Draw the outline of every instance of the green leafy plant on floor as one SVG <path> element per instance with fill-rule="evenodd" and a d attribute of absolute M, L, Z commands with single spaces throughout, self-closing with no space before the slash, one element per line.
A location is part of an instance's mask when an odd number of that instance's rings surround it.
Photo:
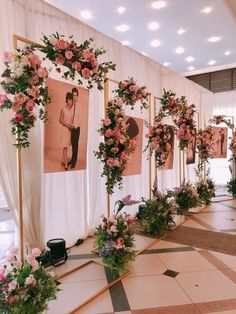
<path fill-rule="evenodd" d="M 205 176 L 201 172 L 197 171 L 196 172 L 196 173 L 198 180 L 196 183 L 195 187 L 197 191 L 199 198 L 201 202 L 202 203 L 207 205 L 211 203 L 211 200 L 214 196 L 215 198 L 215 185 L 213 181 L 209 176 L 210 172 L 209 171 L 209 169 Z"/>
<path fill-rule="evenodd" d="M 231 195 L 232 194 L 233 197 L 236 197 L 236 178 L 231 178 L 229 182 L 227 182 L 227 185 L 228 191 Z"/>

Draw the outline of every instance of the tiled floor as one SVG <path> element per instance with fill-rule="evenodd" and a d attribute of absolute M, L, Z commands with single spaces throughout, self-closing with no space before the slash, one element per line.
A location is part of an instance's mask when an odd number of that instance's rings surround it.
<path fill-rule="evenodd" d="M 116 313 L 125 314 L 196 314 L 206 313 L 219 314 L 236 314 L 236 256 L 222 253 L 168 241 L 163 239 L 148 248 L 136 257 L 135 261 L 129 263 L 128 268 L 131 274 L 80 309 L 72 312 L 78 314 L 112 314 Z M 51 303 L 47 314 L 68 314 L 80 304 L 111 282 L 111 278 L 104 266 L 95 263 L 91 263 L 81 269 L 59 280 L 62 284 L 59 286 L 62 290 L 59 294 L 58 300 Z M 214 203 L 206 208 L 202 212 L 195 215 L 185 222 L 184 226 L 203 230 L 211 230 L 215 232 L 224 232 L 236 235 L 236 199 Z M 101 261 L 96 254 L 92 254 L 93 239 L 89 237 L 83 244 L 72 249 L 67 263 L 55 269 L 59 275 L 89 260 Z M 154 240 L 150 238 L 137 235 L 136 240 L 136 251 L 141 250 Z"/>

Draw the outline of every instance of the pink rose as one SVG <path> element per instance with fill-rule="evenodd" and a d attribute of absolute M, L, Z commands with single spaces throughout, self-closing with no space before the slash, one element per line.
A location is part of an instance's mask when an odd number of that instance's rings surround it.
<path fill-rule="evenodd" d="M 72 60 L 73 55 L 72 51 L 69 51 L 69 50 L 65 52 L 65 55 L 66 59 L 70 60 L 71 58 Z"/>
<path fill-rule="evenodd" d="M 12 304 L 16 299 L 17 298 L 13 295 L 9 295 L 11 296 L 8 296 L 7 300 L 8 304 Z"/>
<path fill-rule="evenodd" d="M 126 88 L 127 84 L 126 82 L 122 82 L 121 84 L 121 88 L 124 89 Z"/>
<path fill-rule="evenodd" d="M 7 102 L 8 99 L 6 95 L 0 95 L 0 104 L 4 104 L 6 100 Z"/>
<path fill-rule="evenodd" d="M 82 76 L 85 78 L 89 78 L 91 74 L 90 70 L 88 68 L 84 68 L 82 71 Z"/>
<path fill-rule="evenodd" d="M 25 285 L 35 285 L 36 284 L 36 280 L 32 274 L 31 274 L 26 278 L 25 283 Z"/>
<path fill-rule="evenodd" d="M 124 245 L 124 239 L 121 237 L 117 239 L 117 245 L 122 245 L 120 246 Z"/>
<path fill-rule="evenodd" d="M 48 75 L 48 73 L 46 69 L 44 68 L 39 68 L 37 72 L 37 73 L 40 78 L 46 78 Z"/>
<path fill-rule="evenodd" d="M 114 166 L 116 167 L 120 167 L 120 162 L 116 159 L 114 162 Z"/>
<path fill-rule="evenodd" d="M 12 54 L 10 52 L 6 51 L 4 51 L 3 54 L 3 59 L 2 57 L 4 63 L 5 62 L 10 62 L 11 60 L 11 58 Z"/>
<path fill-rule="evenodd" d="M 34 260 L 31 264 L 32 267 L 32 271 L 36 271 L 39 267 L 39 264 L 37 260 Z"/>
<path fill-rule="evenodd" d="M 39 257 L 41 254 L 41 250 L 38 248 L 33 248 L 32 251 L 32 255 L 35 257 Z"/>
<path fill-rule="evenodd" d="M 122 159 L 120 160 L 126 160 L 127 158 L 127 157 L 125 153 L 126 152 L 121 152 L 120 158 Z"/>
<path fill-rule="evenodd" d="M 116 147 L 114 147 L 110 150 L 114 153 L 116 153 L 120 150 Z"/>
<path fill-rule="evenodd" d="M 110 139 L 106 141 L 107 146 L 108 145 L 112 145 L 114 142 L 114 141 L 111 137 Z"/>
<path fill-rule="evenodd" d="M 23 114 L 19 113 L 16 113 L 15 118 L 14 118 L 17 123 L 21 122 L 24 118 Z"/>
<path fill-rule="evenodd" d="M 50 38 L 50 43 L 54 46 L 56 46 L 58 42 L 58 40 L 53 36 L 51 37 Z"/>
<path fill-rule="evenodd" d="M 113 158 L 109 158 L 106 162 L 109 167 L 112 168 L 114 165 L 114 159 Z"/>
<path fill-rule="evenodd" d="M 63 50 L 67 48 L 68 47 L 68 43 L 63 39 L 62 39 L 58 40 L 58 41 L 55 46 L 56 49 L 59 50 Z"/>
<path fill-rule="evenodd" d="M 85 50 L 83 53 L 83 56 L 86 60 L 94 58 L 94 54 L 90 51 L 89 50 Z"/>
<path fill-rule="evenodd" d="M 64 55 L 58 54 L 55 60 L 56 63 L 62 65 L 64 64 L 65 60 L 66 59 L 62 56 Z"/>
<path fill-rule="evenodd" d="M 77 62 L 77 61 L 73 63 L 72 66 L 78 73 L 81 69 L 81 65 L 80 62 Z"/>
<path fill-rule="evenodd" d="M 28 98 L 24 93 L 20 92 L 16 95 L 15 95 L 14 99 L 15 101 L 20 103 L 21 104 L 22 104 L 28 100 Z"/>
<path fill-rule="evenodd" d="M 104 121 L 105 126 L 109 126 L 111 124 L 111 120 L 108 118 L 107 117 Z"/>
<path fill-rule="evenodd" d="M 114 233 L 118 233 L 116 232 L 118 231 L 116 226 L 114 225 L 113 225 L 110 227 L 110 231 Z"/>
<path fill-rule="evenodd" d="M 26 260 L 30 265 L 34 262 L 35 258 L 31 252 L 30 255 L 29 253 L 26 257 Z"/>
<path fill-rule="evenodd" d="M 113 135 L 113 131 L 110 129 L 109 129 L 105 132 L 105 136 L 108 137 L 112 137 Z"/>
<path fill-rule="evenodd" d="M 30 111 L 34 111 L 33 110 L 35 106 L 35 101 L 34 103 L 33 99 L 29 99 L 26 104 L 26 110 Z"/>
<path fill-rule="evenodd" d="M 37 68 L 41 65 L 42 61 L 37 55 L 32 53 L 32 54 L 29 55 L 28 58 L 29 61 L 31 66 L 36 69 Z"/>
<path fill-rule="evenodd" d="M 135 85 L 131 85 L 129 88 L 130 92 L 134 92 L 135 90 Z"/>
<path fill-rule="evenodd" d="M 37 86 L 32 86 L 32 88 L 28 90 L 28 94 L 34 98 L 38 98 L 39 96 L 39 90 Z"/>

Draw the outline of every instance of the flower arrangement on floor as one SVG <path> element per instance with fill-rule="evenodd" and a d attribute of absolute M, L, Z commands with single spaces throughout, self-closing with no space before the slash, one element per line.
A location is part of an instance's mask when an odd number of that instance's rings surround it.
<path fill-rule="evenodd" d="M 193 185 L 189 182 L 188 181 L 185 185 L 185 179 L 179 188 L 175 188 L 173 192 L 172 190 L 172 194 L 175 198 L 176 204 L 178 205 L 178 209 L 177 210 L 179 214 L 182 214 L 186 212 L 191 208 L 193 208 L 197 207 L 200 203 L 199 197 L 197 192 Z"/>
<path fill-rule="evenodd" d="M 148 93 L 145 86 L 139 86 L 133 78 L 130 78 L 130 79 L 119 82 L 118 89 L 113 91 L 117 93 L 117 97 L 121 99 L 124 104 L 131 106 L 132 111 L 133 110 L 137 101 L 141 101 L 141 105 L 140 108 L 141 110 L 149 108 L 148 107 L 148 103 L 147 103 L 150 93 Z"/>
<path fill-rule="evenodd" d="M 128 196 L 117 202 L 118 208 L 116 212 L 113 216 L 109 218 L 103 217 L 102 223 L 97 228 L 95 241 L 94 246 L 95 250 L 99 253 L 103 260 L 110 268 L 113 273 L 123 273 L 128 262 L 134 259 L 135 255 L 133 250 L 134 246 L 134 239 L 133 220 L 129 214 L 119 212 L 126 206 L 134 205 L 140 202 L 132 200 L 130 194 Z"/>
<path fill-rule="evenodd" d="M 11 109 L 14 115 L 11 121 L 12 127 L 12 134 L 16 136 L 16 141 L 14 145 L 19 148 L 24 148 L 29 147 L 30 143 L 28 138 L 30 129 L 35 126 L 35 121 L 37 120 L 36 107 L 39 107 L 39 118 L 45 122 L 47 118 L 45 107 L 50 101 L 48 94 L 48 90 L 45 84 L 45 79 L 48 75 L 46 68 L 42 66 L 42 62 L 40 58 L 29 46 L 24 49 L 18 49 L 16 53 L 12 54 L 7 52 L 4 53 L 4 63 L 6 67 L 2 74 L 2 78 L 1 85 L 6 94 L 0 95 L 0 110 Z"/>
<path fill-rule="evenodd" d="M 212 126 L 207 126 L 204 130 L 200 129 L 199 130 L 197 133 L 196 138 L 196 151 L 198 152 L 199 158 L 198 170 L 202 172 L 203 168 L 205 162 L 209 162 L 209 159 L 213 158 L 213 138 L 214 134 Z"/>
<path fill-rule="evenodd" d="M 234 160 L 236 163 L 236 132 L 234 132 L 232 136 L 231 141 L 229 147 L 230 150 L 232 154 L 230 160 Z"/>
<path fill-rule="evenodd" d="M 231 123 L 230 119 L 226 119 L 226 115 L 214 115 L 212 119 L 209 120 L 210 123 L 218 125 L 222 123 L 226 123 L 224 124 L 230 128 L 230 129 L 234 129 L 234 125 L 235 124 Z"/>
<path fill-rule="evenodd" d="M 50 300 L 56 300 L 58 289 L 55 280 L 53 279 L 55 275 L 53 272 L 49 272 L 39 264 L 36 258 L 40 256 L 41 252 L 37 247 L 27 254 L 26 261 L 22 264 L 17 258 L 17 249 L 10 249 L 10 251 L 6 257 L 6 264 L 0 267 L 0 312 L 4 314 L 16 314 L 20 313 L 25 314 L 35 314 L 42 313 L 47 309 L 47 305 Z"/>
<path fill-rule="evenodd" d="M 198 194 L 199 198 L 202 203 L 207 205 L 210 204 L 212 198 L 215 197 L 215 185 L 213 181 L 209 176 L 210 173 L 209 170 L 208 170 L 204 178 L 203 174 L 202 176 L 197 170 L 196 172 L 197 178 L 198 176 L 198 180 L 196 183 L 196 190 Z"/>
<path fill-rule="evenodd" d="M 73 36 L 70 36 L 70 41 L 66 40 L 64 35 L 61 35 L 56 32 L 50 36 L 43 35 L 43 40 L 45 47 L 39 49 L 46 54 L 46 58 L 52 61 L 57 67 L 58 72 L 63 72 L 63 78 L 69 78 L 73 80 L 78 76 L 82 79 L 78 79 L 78 84 L 81 85 L 83 80 L 87 80 L 87 88 L 92 89 L 94 84 L 96 84 L 99 90 L 103 89 L 104 78 L 104 74 L 108 73 L 110 69 L 111 70 L 115 70 L 116 65 L 112 62 L 107 62 L 99 63 L 98 58 L 101 55 L 105 54 L 106 51 L 103 49 L 95 49 L 90 45 L 93 41 L 92 37 L 88 39 L 80 45 L 73 40 Z M 60 68 L 59 65 L 63 65 L 66 69 L 65 71 Z"/>
<path fill-rule="evenodd" d="M 130 139 L 127 132 L 127 127 L 129 127 L 125 123 L 124 111 L 122 107 L 123 104 L 121 100 L 117 98 L 114 98 L 109 101 L 107 106 L 106 113 L 107 118 L 103 119 L 102 118 L 101 127 L 99 130 L 100 134 L 104 137 L 104 142 L 99 143 L 99 150 L 94 152 L 95 156 L 102 161 L 103 165 L 103 169 L 102 176 L 107 176 L 107 180 L 106 185 L 107 193 L 112 194 L 116 185 L 120 188 L 122 188 L 122 181 L 123 183 L 122 173 L 124 169 L 127 162 L 128 157 L 135 148 L 137 143 L 135 138 Z"/>
<path fill-rule="evenodd" d="M 170 143 L 171 135 L 170 129 L 168 125 L 160 122 L 160 117 L 156 116 L 154 120 L 154 124 L 149 126 L 149 133 L 145 135 L 148 139 L 148 143 L 144 150 L 145 152 L 149 147 L 150 151 L 150 155 L 154 154 L 157 167 L 161 167 L 165 166 L 167 160 L 170 152 L 172 148 Z"/>
<path fill-rule="evenodd" d="M 137 216 L 144 228 L 144 233 L 152 235 L 162 235 L 164 231 L 169 229 L 174 222 L 173 218 L 173 214 L 176 210 L 176 206 L 175 201 L 171 199 L 172 195 L 169 193 L 162 193 L 157 190 L 157 185 L 156 187 L 154 183 L 154 187 L 152 191 L 152 195 L 153 195 L 152 199 L 148 199 L 142 198 L 143 205 Z"/>
<path fill-rule="evenodd" d="M 232 194 L 233 197 L 236 197 L 236 178 L 231 178 L 229 182 L 227 182 L 227 185 L 228 191 L 231 195 Z"/>

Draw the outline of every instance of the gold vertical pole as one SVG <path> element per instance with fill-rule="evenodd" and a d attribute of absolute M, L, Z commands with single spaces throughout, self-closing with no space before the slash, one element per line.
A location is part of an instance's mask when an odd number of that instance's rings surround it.
<path fill-rule="evenodd" d="M 158 97 L 154 97 L 154 118 L 156 117 L 157 113 L 157 105 Z M 157 163 L 155 159 L 154 166 L 154 170 L 155 176 L 157 179 L 158 174 Z M 158 183 L 158 180 L 157 181 Z M 158 189 L 158 186 L 157 187 Z"/>
<path fill-rule="evenodd" d="M 151 199 L 152 193 L 151 194 L 152 186 L 152 172 L 151 167 L 152 169 L 152 164 L 151 149 L 149 149 L 149 157 L 150 155 L 149 162 L 149 199 Z M 151 93 L 149 96 L 148 104 L 149 102 L 149 126 L 151 123 Z"/>
<path fill-rule="evenodd" d="M 107 79 L 106 78 L 106 74 L 104 77 L 104 114 L 106 119 L 107 113 L 106 111 L 108 102 L 109 84 L 109 80 Z M 109 220 L 110 216 L 110 196 L 108 192 L 107 193 L 107 217 Z M 108 175 L 107 178 L 107 182 L 109 178 L 109 177 Z"/>
<path fill-rule="evenodd" d="M 185 152 L 183 149 L 182 153 L 182 157 L 183 157 L 182 161 L 183 169 L 183 180 L 185 180 L 186 179 L 185 174 Z"/>
<path fill-rule="evenodd" d="M 19 223 L 19 227 L 20 247 L 20 260 L 23 264 L 24 260 L 24 234 L 23 215 L 23 203 L 22 184 L 22 152 L 21 148 L 17 148 L 17 167 L 18 187 L 18 207 Z M 13 48 L 16 49 L 17 49 L 17 36 L 15 35 L 13 35 Z"/>
<path fill-rule="evenodd" d="M 182 182 L 182 161 L 181 163 L 182 160 L 181 155 L 182 157 L 181 151 L 179 148 L 179 164 L 180 178 L 180 186 Z"/>

